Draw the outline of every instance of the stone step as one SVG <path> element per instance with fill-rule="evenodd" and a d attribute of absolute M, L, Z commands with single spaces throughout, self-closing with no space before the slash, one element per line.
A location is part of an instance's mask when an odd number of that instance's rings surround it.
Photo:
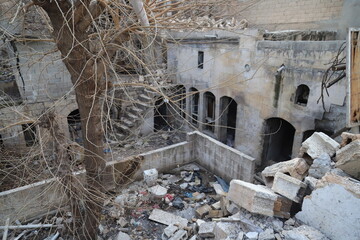
<path fill-rule="evenodd" d="M 152 102 L 153 99 L 147 95 L 143 94 L 140 94 L 139 96 L 139 100 L 140 100 L 147 103 L 150 102 Z"/>
<path fill-rule="evenodd" d="M 140 108 L 150 108 L 154 106 L 152 105 L 151 104 L 139 101 L 135 103 L 136 106 Z"/>
<path fill-rule="evenodd" d="M 129 111 L 134 114 L 140 116 L 143 112 L 143 110 L 135 106 L 131 106 L 133 107 L 130 107 Z"/>
<path fill-rule="evenodd" d="M 129 132 L 132 130 L 127 126 L 125 125 L 120 123 L 114 122 L 114 124 L 115 128 L 116 128 L 124 132 Z"/>
<path fill-rule="evenodd" d="M 126 115 L 128 118 L 129 119 L 133 121 L 136 121 L 140 119 L 139 116 L 136 115 L 130 112 L 127 112 Z"/>
<path fill-rule="evenodd" d="M 128 119 L 128 118 L 123 117 L 120 119 L 122 124 L 124 124 L 129 127 L 133 127 L 134 126 L 134 122 Z"/>

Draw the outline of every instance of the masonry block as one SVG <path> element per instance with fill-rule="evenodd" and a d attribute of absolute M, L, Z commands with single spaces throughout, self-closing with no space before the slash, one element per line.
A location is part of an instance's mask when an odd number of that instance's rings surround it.
<path fill-rule="evenodd" d="M 229 191 L 227 197 L 229 200 L 251 212 L 268 216 L 289 217 L 289 213 L 291 205 L 287 200 L 282 197 L 278 195 L 269 188 L 261 185 L 257 185 L 239 180 L 231 180 Z"/>
<path fill-rule="evenodd" d="M 321 132 L 315 132 L 312 136 L 302 143 L 302 146 L 300 150 L 300 154 L 302 155 L 307 154 L 313 159 L 320 157 L 321 154 L 326 153 L 330 156 L 333 156 L 338 149 L 340 148 L 340 144 L 325 134 Z"/>
<path fill-rule="evenodd" d="M 360 140 L 355 140 L 357 141 L 354 141 L 337 151 L 336 156 L 336 167 L 341 169 L 348 174 L 358 179 L 360 178 Z"/>
<path fill-rule="evenodd" d="M 272 188 L 273 191 L 282 195 L 290 199 L 295 202 L 299 203 L 302 199 L 305 193 L 306 185 L 301 181 L 297 179 L 280 172 L 279 172 L 275 174 L 274 182 Z"/>
<path fill-rule="evenodd" d="M 266 185 L 267 186 L 271 188 L 273 184 L 274 178 L 276 173 L 279 172 L 288 174 L 293 177 L 300 180 L 303 180 L 306 175 L 309 168 L 309 166 L 304 159 L 300 158 L 296 158 L 291 160 L 278 163 L 265 168 L 262 172 L 262 176 L 264 181 Z"/>

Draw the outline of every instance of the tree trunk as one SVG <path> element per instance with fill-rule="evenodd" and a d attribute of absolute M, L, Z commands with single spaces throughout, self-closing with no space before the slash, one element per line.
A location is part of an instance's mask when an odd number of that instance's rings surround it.
<path fill-rule="evenodd" d="M 85 151 L 84 152 L 84 163 L 86 171 L 86 182 L 85 189 L 76 189 L 78 204 L 73 208 L 73 212 L 77 234 L 80 239 L 96 239 L 96 235 L 98 227 L 98 221 L 102 205 L 102 195 L 103 189 L 102 184 L 102 180 L 105 169 L 105 155 L 103 151 L 104 139 L 104 132 L 101 119 L 102 109 L 101 95 L 105 89 L 106 86 L 104 78 L 105 66 L 102 59 L 91 53 L 89 43 L 89 37 L 87 31 L 92 19 L 89 20 L 89 11 L 90 0 L 84 0 L 76 6 L 71 5 L 71 1 L 52 1 L 34 0 L 35 4 L 43 8 L 47 13 L 54 29 L 53 34 L 56 44 L 61 53 L 64 62 L 71 76 L 72 83 L 74 84 L 75 92 L 81 118 L 82 133 Z M 101 13 L 102 9 L 94 9 Z"/>

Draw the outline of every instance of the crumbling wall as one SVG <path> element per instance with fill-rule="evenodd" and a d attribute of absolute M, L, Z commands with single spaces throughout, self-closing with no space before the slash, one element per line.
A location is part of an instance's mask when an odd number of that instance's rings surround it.
<path fill-rule="evenodd" d="M 237 0 L 233 1 L 229 1 L 226 11 L 231 14 L 235 14 L 240 19 L 246 19 L 249 23 L 249 27 L 263 28 L 271 30 L 302 29 L 301 30 L 307 29 L 336 28 L 338 23 L 337 21 L 340 17 L 345 0 L 331 0 L 327 1 L 319 0 L 309 0 L 297 1 L 277 0 L 257 1 L 249 0 Z"/>
<path fill-rule="evenodd" d="M 199 110 L 199 129 L 204 130 L 204 114 L 206 110 L 204 103 L 204 93 L 208 91 L 215 95 L 215 132 L 211 135 L 219 140 L 220 118 L 221 113 L 220 104 L 220 98 L 226 96 L 233 98 L 238 105 L 235 144 L 235 148 L 254 157 L 260 162 L 262 149 L 262 142 L 264 138 L 263 127 L 267 118 L 280 118 L 290 123 L 296 129 L 293 145 L 293 150 L 299 148 L 303 138 L 303 133 L 308 130 L 315 130 L 315 120 L 323 118 L 325 112 L 321 104 L 316 103 L 321 94 L 321 81 L 328 64 L 337 53 L 343 41 L 261 41 L 262 35 L 256 30 L 245 30 L 237 33 L 227 33 L 222 31 L 205 33 L 188 33 L 187 38 L 180 40 L 183 36 L 179 34 L 174 36 L 178 37 L 182 44 L 173 44 L 169 42 L 168 57 L 169 70 L 178 73 L 176 77 L 179 84 L 183 84 L 189 94 L 189 89 L 193 87 L 200 91 Z M 325 96 L 325 107 L 328 112 L 331 104 L 343 107 L 346 93 L 344 80 L 329 88 L 329 97 Z M 310 90 L 307 100 L 307 104 L 299 104 L 295 101 L 297 87 L 302 84 L 307 86 Z M 197 67 L 197 58 L 199 50 L 204 52 L 204 59 L 203 70 Z M 285 66 L 280 75 L 277 71 L 283 63 Z M 334 126 L 333 130 L 340 129 L 345 126 Z M 211 36 L 215 36 L 216 40 L 211 40 Z M 297 154 L 294 150 L 293 157 Z M 190 112 L 189 106 L 186 111 Z"/>

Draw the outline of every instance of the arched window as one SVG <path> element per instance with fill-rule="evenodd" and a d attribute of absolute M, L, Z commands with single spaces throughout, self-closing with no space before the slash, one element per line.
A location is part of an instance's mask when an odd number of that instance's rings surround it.
<path fill-rule="evenodd" d="M 310 91 L 309 87 L 306 85 L 302 84 L 297 87 L 295 99 L 295 103 L 299 105 L 306 106 L 308 102 L 308 99 Z"/>

